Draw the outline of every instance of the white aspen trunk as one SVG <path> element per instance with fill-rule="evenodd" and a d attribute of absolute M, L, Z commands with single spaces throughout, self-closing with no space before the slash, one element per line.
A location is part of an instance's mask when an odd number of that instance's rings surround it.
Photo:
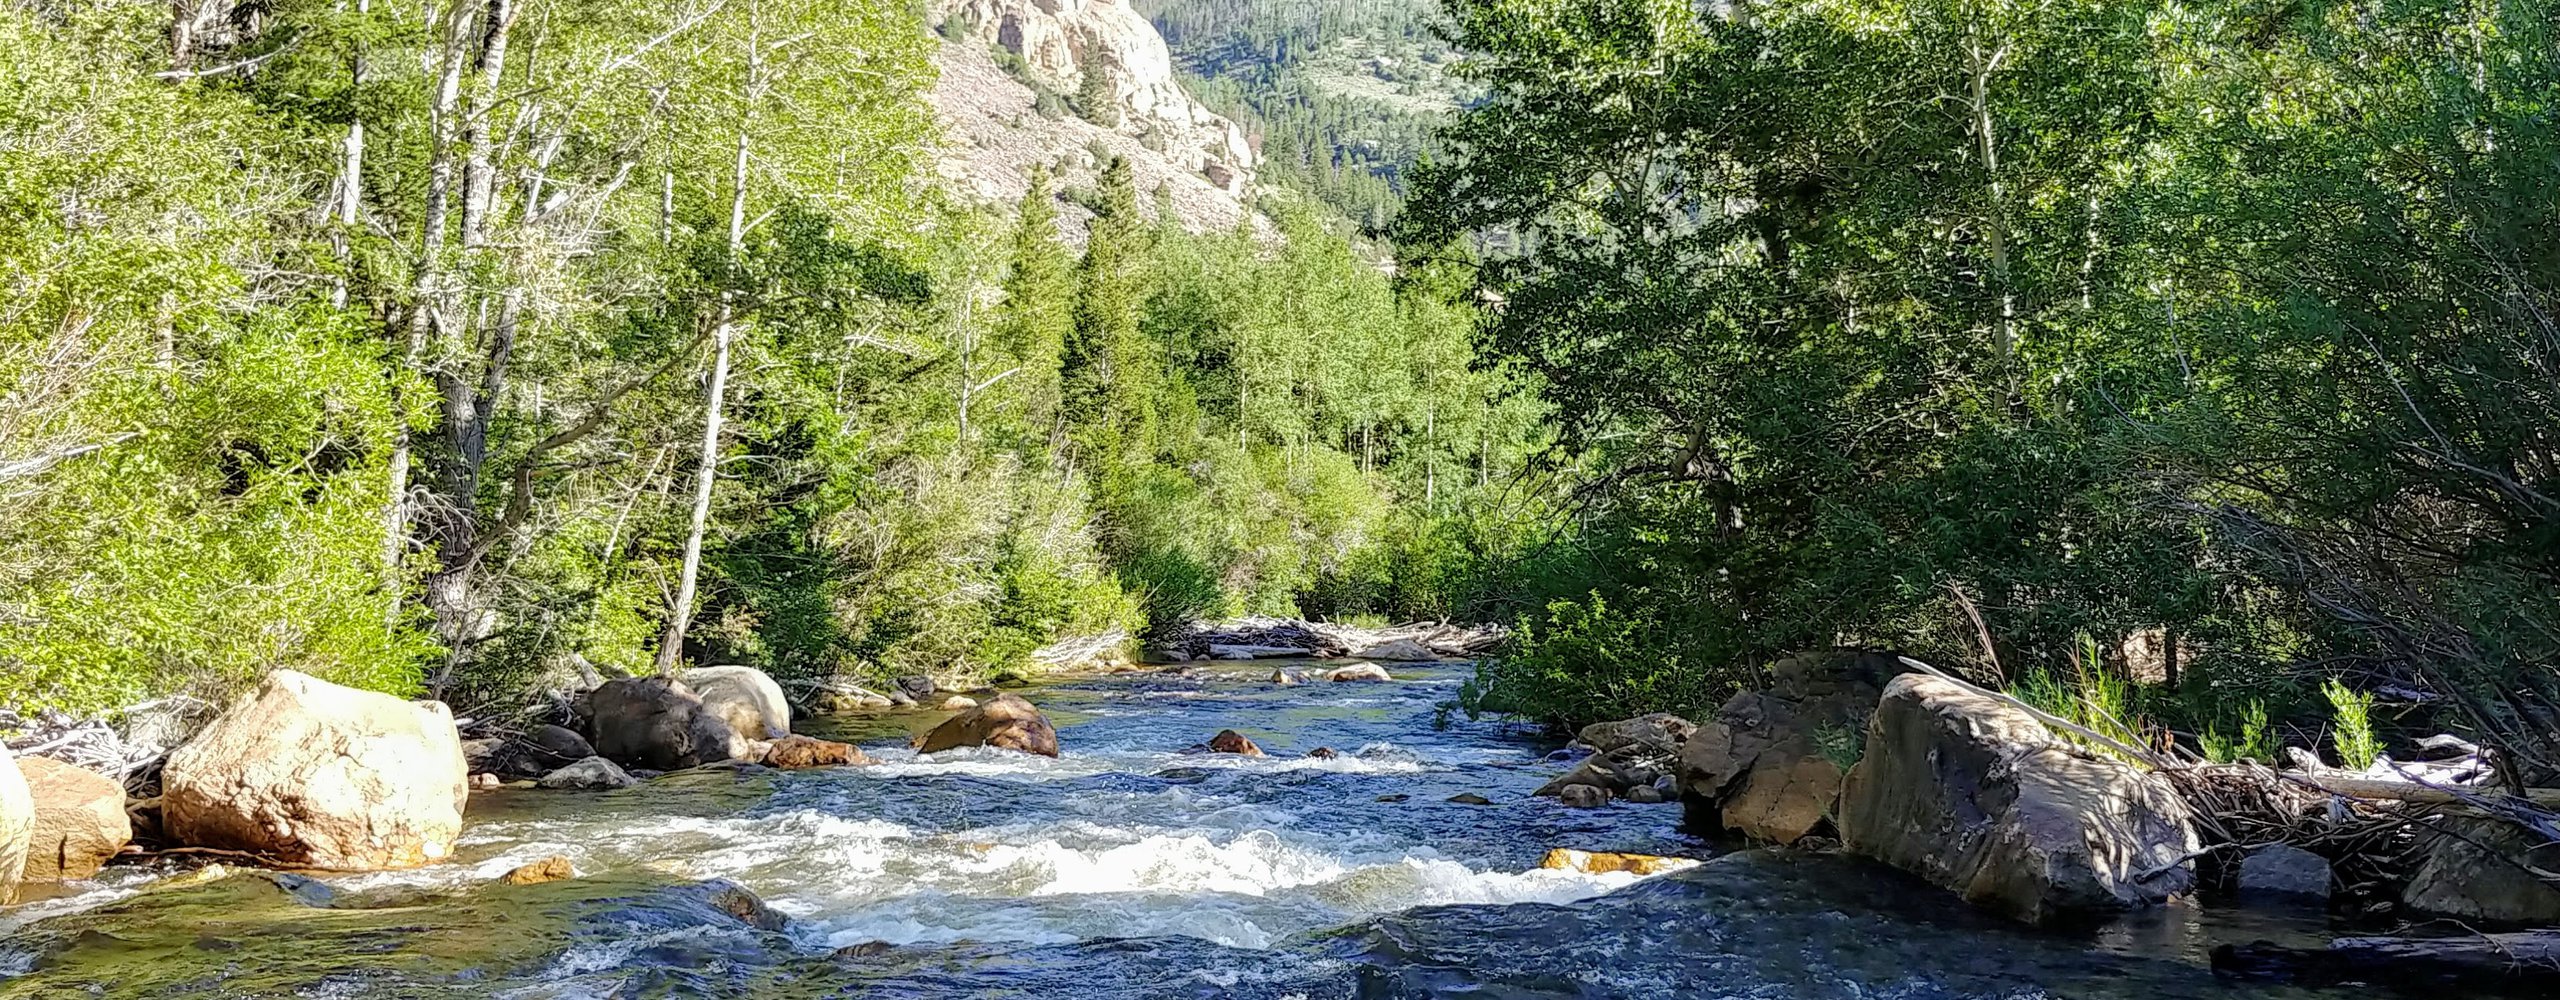
<path fill-rule="evenodd" d="M 706 390 L 706 414 L 691 522 L 680 570 L 679 586 L 666 633 L 655 666 L 661 675 L 672 676 L 680 660 L 697 593 L 701 553 L 718 465 L 723 402 L 734 323 L 734 293 L 724 292 L 714 333 L 714 359 Z M 750 138 L 742 126 L 737 139 L 728 241 L 733 255 L 742 248 L 745 223 L 745 198 Z"/>
<path fill-rule="evenodd" d="M 1986 52 L 1978 37 L 1967 41 L 1971 102 L 1979 153 L 1988 187 L 1989 215 L 1986 239 L 1991 258 L 1991 279 L 1999 300 L 1999 312 L 1996 320 L 1995 341 L 2003 358 L 2013 357 L 2016 347 L 2014 298 L 2010 282 L 2010 263 L 2007 242 L 2005 186 L 2000 176 L 1998 147 L 1988 93 L 1990 79 L 2007 57 L 2006 47 Z"/>
<path fill-rule="evenodd" d="M 464 49 L 461 33 L 468 21 L 459 2 L 446 11 L 434 102 L 431 107 L 431 150 L 422 218 L 420 247 L 402 358 L 403 373 L 417 369 L 435 323 L 435 301 L 441 290 L 441 262 L 448 231 L 450 191 L 455 175 L 451 156 L 454 117 L 459 104 Z M 386 576 L 395 576 L 408 547 L 409 497 L 413 459 L 411 433 L 404 423 L 396 432 L 387 466 L 383 551 Z M 397 617 L 397 601 L 390 612 Z"/>

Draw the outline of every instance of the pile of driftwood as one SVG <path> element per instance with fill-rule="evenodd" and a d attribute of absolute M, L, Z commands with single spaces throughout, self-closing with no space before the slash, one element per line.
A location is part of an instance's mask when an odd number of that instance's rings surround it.
<path fill-rule="evenodd" d="M 1508 630 L 1496 624 L 1461 625 L 1442 622 L 1412 622 L 1374 630 L 1342 624 L 1259 616 L 1212 622 L 1194 622 L 1179 634 L 1159 641 L 1148 649 L 1151 660 L 1355 657 L 1385 659 L 1474 658 L 1495 650 L 1508 636 Z"/>
<path fill-rule="evenodd" d="M 126 722 L 122 730 L 103 719 L 82 719 L 49 709 L 30 717 L 0 709 L 0 738 L 13 755 L 47 757 L 117 779 L 136 795 L 155 794 L 160 767 L 175 744 L 183 741 L 217 707 L 200 699 L 179 695 L 133 706 L 116 714 Z"/>

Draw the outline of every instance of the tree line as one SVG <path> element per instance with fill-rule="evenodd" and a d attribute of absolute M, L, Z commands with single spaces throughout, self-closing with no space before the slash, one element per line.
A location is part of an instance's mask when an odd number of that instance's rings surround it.
<path fill-rule="evenodd" d="M 2548 777 L 2560 760 L 2560 441 L 2560 128 L 2560 10 L 2541 0 L 2138 3 L 1933 0 L 1851 5 L 1791 0 L 1448 0 L 1455 39 L 1490 95 L 1441 137 L 1450 154 L 1423 170 L 1396 232 L 1410 261 L 1440 260 L 1491 230 L 1520 240 L 1469 273 L 1504 304 L 1488 328 L 1493 349 L 1539 379 L 1568 446 L 1590 449 L 1599 478 L 1578 498 L 1572 542 L 1543 553 L 1525 651 L 1485 674 L 1470 703 L 1576 720 L 1660 707 L 1709 708 L 1779 652 L 1844 644 L 1896 648 L 2017 684 L 2146 670 L 2129 711 L 2226 749 L 2251 716 L 2326 726 L 2317 691 L 2340 677 L 2416 725 L 2450 725 L 2511 747 L 2524 770 Z"/>
<path fill-rule="evenodd" d="M 14 4 L 0 19 L 0 643 L 0 704 L 97 712 L 170 691 L 220 695 L 276 665 L 368 687 L 504 710 L 564 670 L 565 653 L 631 673 L 711 661 L 756 663 L 783 675 L 1019 672 L 1032 649 L 1062 636 L 1233 610 L 1398 614 L 1447 610 L 1465 570 L 1423 557 L 1452 537 L 1486 551 L 1505 543 L 1479 514 L 1537 446 L 1539 411 L 1510 374 L 1474 365 L 1465 287 L 1431 268 L 1400 284 L 1340 223 L 1281 192 L 1265 206 L 1280 235 L 1187 231 L 1114 168 L 1081 251 L 1065 242 L 1045 180 L 1017 213 L 960 203 L 929 181 L 931 37 L 922 10 L 833 0 L 469 0 Z"/>

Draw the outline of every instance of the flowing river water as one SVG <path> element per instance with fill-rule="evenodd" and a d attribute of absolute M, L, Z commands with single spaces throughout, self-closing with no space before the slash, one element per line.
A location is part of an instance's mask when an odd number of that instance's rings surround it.
<path fill-rule="evenodd" d="M 1555 744 L 1492 722 L 1433 722 L 1468 670 L 1462 663 L 1400 670 L 1397 683 L 1273 686 L 1269 664 L 1065 681 L 1025 692 L 1057 723 L 1063 759 L 972 749 L 917 759 L 904 739 L 944 716 L 924 711 L 808 723 L 806 730 L 863 744 L 878 766 L 793 772 L 746 768 L 680 772 L 616 793 L 504 791 L 475 796 L 457 859 L 424 871 L 308 877 L 254 871 L 213 879 L 114 868 L 96 885 L 0 911 L 0 997 L 821 997 L 1309 998 L 2030 998 L 2275 1000 L 2331 994 L 2218 981 L 2205 967 L 2207 950 L 2224 940 L 2315 940 L 2320 921 L 2186 907 L 2070 937 L 2026 931 L 1980 915 L 1899 873 L 1838 856 L 1720 849 L 1683 831 L 1677 804 L 1570 810 L 1527 793 L 1569 765 L 1548 758 Z M 1712 858 L 1706 865 L 1648 879 L 1539 869 L 1553 846 Z M 499 879 L 513 867 L 554 854 L 571 858 L 579 879 L 523 887 Z M 1181 754 L 1225 727 L 1253 737 L 1269 757 Z M 787 919 L 756 928 L 731 913 L 729 885 L 749 889 Z M 1467 792 L 1491 805 L 1447 802 Z"/>

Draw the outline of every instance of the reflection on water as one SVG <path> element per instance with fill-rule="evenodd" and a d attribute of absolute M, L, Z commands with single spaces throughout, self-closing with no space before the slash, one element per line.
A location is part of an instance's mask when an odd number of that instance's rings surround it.
<path fill-rule="evenodd" d="M 1551 747 L 1492 723 L 1432 730 L 1433 704 L 1451 695 L 1464 667 L 1422 669 L 1398 684 L 1270 686 L 1268 665 L 1204 676 L 1096 678 L 1028 692 L 1058 722 L 1064 759 L 970 750 L 916 759 L 904 738 L 943 717 L 932 711 L 813 722 L 805 729 L 862 743 L 881 766 L 827 771 L 701 770 L 610 793 L 499 793 L 478 797 L 456 861 L 433 869 L 309 880 L 252 873 L 192 886 L 124 870 L 86 893 L 0 912 L 1 995 L 654 997 L 658 996 L 1495 997 L 2291 997 L 2299 994 L 2218 984 L 2203 970 L 2203 952 L 2222 940 L 2277 936 L 2287 929 L 2229 924 L 2222 914 L 2161 914 L 2081 940 L 2030 934 L 1984 918 L 1895 873 L 1844 859 L 1747 853 L 1651 881 L 1537 869 L 1551 846 L 1703 856 L 1710 848 L 1679 830 L 1676 805 L 1569 811 L 1526 793 L 1562 768 L 1540 759 Z M 791 920 L 781 932 L 757 931 L 732 916 L 721 888 L 747 887 Z M 509 868 L 555 853 L 570 857 L 583 878 L 537 887 L 497 882 Z M 1273 756 L 1258 759 L 1180 754 L 1224 727 L 1243 731 Z M 1491 807 L 1445 802 L 1463 791 L 1492 798 Z"/>

